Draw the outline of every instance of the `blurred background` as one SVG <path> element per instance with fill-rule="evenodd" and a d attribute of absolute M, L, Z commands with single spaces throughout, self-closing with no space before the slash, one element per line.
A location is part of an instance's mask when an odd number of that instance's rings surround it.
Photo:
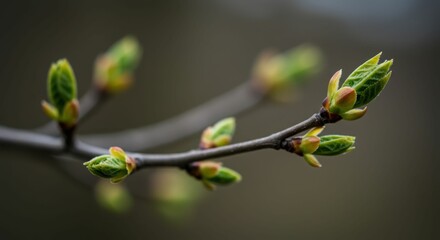
<path fill-rule="evenodd" d="M 244 178 L 240 184 L 206 193 L 199 183 L 187 177 L 202 196 L 186 213 L 173 217 L 179 210 L 136 198 L 131 209 L 123 214 L 110 213 L 96 201 L 94 192 L 69 178 L 51 163 L 53 158 L 44 154 L 7 147 L 0 143 L 0 157 L 2 161 L 0 204 L 0 239 L 303 239 L 434 239 L 439 223 L 438 180 L 434 175 L 438 158 L 434 153 L 437 116 L 435 95 L 438 79 L 440 23 L 438 2 L 411 0 L 366 1 L 270 0 L 113 1 L 6 1 L 0 7 L 0 80 L 2 93 L 0 97 L 0 124 L 11 127 L 32 129 L 48 121 L 40 109 L 40 100 L 46 98 L 46 78 L 49 64 L 62 57 L 68 58 L 75 70 L 81 95 L 90 87 L 95 56 L 106 51 L 111 44 L 128 34 L 137 36 L 144 50 L 143 58 L 136 72 L 136 86 L 112 99 L 82 126 L 79 133 L 102 133 L 145 125 L 165 119 L 206 101 L 248 80 L 255 59 L 262 50 L 271 47 L 283 51 L 303 43 L 310 43 L 320 47 L 326 59 L 321 72 L 295 92 L 295 103 L 281 104 L 267 101 L 254 110 L 238 116 L 235 142 L 260 137 L 302 121 L 319 109 L 330 77 L 337 69 L 344 68 L 344 78 L 357 66 L 380 51 L 384 59 L 394 58 L 393 75 L 383 94 L 370 104 L 368 115 L 355 122 L 341 122 L 327 127 L 326 133 L 356 135 L 356 150 L 344 156 L 320 158 L 323 168 L 314 170 L 300 158 L 290 154 L 268 150 L 239 155 L 222 159 L 229 166 L 240 172 Z M 154 170 L 146 170 L 127 180 L 129 187 L 148 196 L 151 191 Z M 150 151 L 157 152 L 176 152 L 194 148 L 198 143 L 199 133 L 190 138 Z M 172 175 L 184 175 L 176 169 Z"/>

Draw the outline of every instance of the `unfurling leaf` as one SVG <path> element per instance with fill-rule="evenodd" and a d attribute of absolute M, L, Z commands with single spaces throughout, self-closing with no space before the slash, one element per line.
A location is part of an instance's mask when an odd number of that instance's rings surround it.
<path fill-rule="evenodd" d="M 115 183 L 119 182 L 128 176 L 133 171 L 135 167 L 135 163 L 133 159 L 126 155 L 124 151 L 117 147 L 113 147 L 109 149 L 110 155 L 104 155 L 98 156 L 85 163 L 84 164 L 93 175 L 98 176 L 104 178 L 110 178 L 111 182 Z"/>
<path fill-rule="evenodd" d="M 366 107 L 363 109 L 356 109 L 366 105 L 379 95 L 384 88 L 391 77 L 391 73 L 390 69 L 393 63 L 393 60 L 387 60 L 378 65 L 381 54 L 380 53 L 375 56 L 364 63 L 351 73 L 344 82 L 341 88 L 337 91 L 341 71 L 336 72 L 331 79 L 328 87 L 327 96 L 323 103 L 323 108 L 328 114 L 330 122 L 335 122 L 341 119 L 350 120 L 356 120 L 363 116 L 366 112 Z"/>
<path fill-rule="evenodd" d="M 355 105 L 352 107 L 356 108 L 361 107 L 367 104 L 379 95 L 387 83 L 391 75 L 390 69 L 393 63 L 393 60 L 387 60 L 382 63 L 378 65 L 379 60 L 381 53 L 380 53 L 374 57 L 363 64 L 354 71 L 349 76 L 342 86 L 343 87 L 350 87 L 356 90 L 357 98 Z"/>
<path fill-rule="evenodd" d="M 321 136 L 320 139 L 320 143 L 318 149 L 312 154 L 319 155 L 337 155 L 345 153 L 354 149 L 355 137 L 351 136 L 339 135 L 327 135 L 325 136 Z"/>
<path fill-rule="evenodd" d="M 216 184 L 223 185 L 227 185 L 233 183 L 240 182 L 241 180 L 241 175 L 237 172 L 229 168 L 223 167 L 221 167 L 217 173 L 217 174 L 211 177 L 208 177 L 204 179 L 207 181 Z"/>
<path fill-rule="evenodd" d="M 73 71 L 69 63 L 66 59 L 62 59 L 51 65 L 48 76 L 48 91 L 49 99 L 52 105 L 56 107 L 59 113 L 62 113 L 67 103 L 77 98 L 76 85 L 76 79 Z"/>

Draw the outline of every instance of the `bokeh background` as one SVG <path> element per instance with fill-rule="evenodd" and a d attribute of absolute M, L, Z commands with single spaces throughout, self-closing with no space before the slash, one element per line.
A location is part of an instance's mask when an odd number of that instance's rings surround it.
<path fill-rule="evenodd" d="M 327 133 L 351 134 L 357 136 L 357 150 L 341 157 L 321 158 L 324 168 L 312 169 L 300 158 L 286 153 L 267 150 L 225 158 L 225 164 L 241 172 L 245 179 L 242 183 L 207 194 L 182 221 L 171 221 L 150 202 L 135 200 L 133 208 L 126 214 L 114 214 L 100 207 L 91 191 L 73 181 L 52 165 L 50 156 L 0 145 L 1 172 L 0 211 L 0 239 L 298 239 L 434 239 L 439 225 L 438 180 L 434 175 L 438 155 L 434 154 L 437 114 L 438 61 L 440 33 L 439 4 L 429 1 L 407 0 L 368 1 L 270 0 L 243 1 L 229 0 L 155 1 L 4 1 L 0 8 L 0 125 L 29 129 L 39 126 L 47 121 L 38 104 L 46 96 L 45 85 L 49 63 L 66 56 L 75 69 L 81 94 L 88 90 L 96 56 L 122 37 L 130 33 L 138 38 L 144 49 L 143 59 L 137 71 L 135 87 L 112 99 L 82 126 L 81 133 L 114 131 L 153 123 L 182 112 L 230 89 L 246 80 L 258 53 L 269 46 L 284 50 L 306 42 L 319 46 L 327 59 L 322 71 L 297 92 L 296 102 L 289 104 L 266 102 L 256 109 L 238 117 L 237 141 L 263 136 L 301 121 L 317 110 L 326 91 L 328 79 L 337 70 L 343 67 L 345 76 L 358 65 L 381 50 L 384 58 L 394 58 L 393 77 L 382 95 L 369 105 L 369 113 L 361 120 L 328 125 Z M 157 152 L 174 152 L 194 148 L 199 140 L 197 135 L 151 151 Z M 147 182 L 154 170 L 145 170 L 127 181 L 129 185 L 147 193 L 151 184 Z"/>

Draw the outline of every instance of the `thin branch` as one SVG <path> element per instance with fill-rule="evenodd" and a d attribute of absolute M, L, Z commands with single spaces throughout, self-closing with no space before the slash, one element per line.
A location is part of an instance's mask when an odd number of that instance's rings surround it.
<path fill-rule="evenodd" d="M 105 147 L 117 145 L 131 151 L 138 151 L 155 147 L 173 142 L 188 136 L 202 130 L 207 126 L 225 117 L 236 115 L 250 109 L 260 103 L 265 95 L 255 89 L 249 81 L 199 106 L 174 117 L 149 126 L 126 130 L 119 132 L 88 135 L 82 135 L 81 139 L 88 143 Z"/>
<path fill-rule="evenodd" d="M 128 152 L 129 155 L 135 159 L 137 170 L 148 167 L 169 166 L 182 166 L 195 161 L 210 159 L 238 154 L 263 149 L 270 148 L 278 150 L 282 148 L 289 150 L 283 141 L 287 138 L 306 130 L 314 127 L 321 126 L 328 122 L 328 119 L 319 114 L 315 114 L 306 120 L 294 126 L 265 137 L 226 146 L 217 148 L 202 150 L 195 150 L 181 153 L 165 154 L 147 154 Z M 17 146 L 28 147 L 60 154 L 65 154 L 69 153 L 84 160 L 94 157 L 98 155 L 107 154 L 107 149 L 91 145 L 78 141 L 68 149 L 64 148 L 63 143 L 61 138 L 31 132 L 23 130 L 11 129 L 13 128 L 0 127 L 0 142 L 13 144 Z"/>

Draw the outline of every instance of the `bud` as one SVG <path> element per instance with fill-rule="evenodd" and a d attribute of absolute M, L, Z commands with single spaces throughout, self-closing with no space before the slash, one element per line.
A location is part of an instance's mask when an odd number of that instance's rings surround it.
<path fill-rule="evenodd" d="M 305 78 L 315 73 L 319 70 L 322 60 L 322 55 L 318 48 L 310 45 L 301 45 L 282 54 L 275 54 L 277 53 L 267 51 L 262 54 L 258 59 L 253 72 L 255 84 L 263 91 L 273 95 L 287 87 L 292 86 L 304 81 Z"/>
<path fill-rule="evenodd" d="M 93 175 L 105 178 L 110 178 L 111 182 L 115 183 L 119 182 L 128 176 L 134 170 L 135 166 L 135 161 L 131 157 L 127 156 L 121 148 L 117 147 L 112 147 L 109 149 L 110 155 L 104 155 L 98 156 L 89 161 L 84 163 L 84 164 Z"/>
<path fill-rule="evenodd" d="M 386 85 L 391 75 L 390 69 L 393 63 L 393 60 L 387 60 L 382 63 L 378 65 L 381 54 L 381 52 L 360 66 L 350 74 L 342 86 L 345 87 L 347 86 L 355 89 L 357 96 L 357 100 L 353 108 L 361 107 L 367 104 L 375 98 L 376 98 Z"/>
<path fill-rule="evenodd" d="M 322 136 L 320 137 L 320 141 L 319 148 L 312 154 L 319 155 L 327 155 L 329 156 L 343 154 L 348 152 L 354 149 L 355 137 L 351 136 L 337 135 L 325 135 L 327 136 Z"/>
<path fill-rule="evenodd" d="M 66 104 L 62 114 L 61 118 L 59 118 L 59 121 L 71 126 L 76 124 L 77 120 L 79 116 L 79 102 L 76 100 L 78 99 L 74 99 L 72 100 Z"/>
<path fill-rule="evenodd" d="M 198 179 L 201 180 L 204 185 L 210 190 L 214 190 L 216 185 L 226 185 L 241 181 L 241 175 L 237 172 L 229 168 L 223 167 L 222 163 L 210 161 L 204 161 L 202 162 L 195 162 L 190 165 L 187 169 L 188 173 Z"/>
<path fill-rule="evenodd" d="M 319 162 L 314 155 L 337 155 L 346 153 L 354 149 L 355 137 L 351 136 L 337 135 L 329 135 L 318 137 L 318 135 L 323 131 L 324 127 L 319 127 L 313 128 L 307 132 L 304 136 L 300 137 L 295 137 L 291 142 L 291 147 L 293 148 L 293 152 L 300 156 L 303 156 L 307 163 L 314 167 L 320 167 L 322 166 Z"/>
<path fill-rule="evenodd" d="M 222 168 L 221 163 L 209 161 L 199 162 L 199 169 L 201 177 L 202 178 L 211 178 L 216 176 L 219 172 L 221 168 Z"/>
<path fill-rule="evenodd" d="M 301 142 L 299 148 L 300 146 L 301 153 L 305 154 L 310 153 L 312 153 L 316 151 L 316 149 L 318 149 L 320 142 L 320 138 L 315 136 L 309 136 L 311 137 L 306 137 L 302 138 Z"/>
<path fill-rule="evenodd" d="M 50 102 L 58 111 L 58 112 L 62 113 L 67 103 L 77 98 L 76 85 L 76 79 L 73 71 L 69 63 L 66 59 L 62 59 L 51 65 L 48 76 L 48 94 Z"/>
<path fill-rule="evenodd" d="M 104 54 L 97 58 L 95 65 L 95 82 L 99 87 L 109 93 L 114 93 L 122 91 L 129 87 L 132 81 L 133 76 L 133 72 L 137 65 L 141 57 L 142 51 L 137 40 L 133 37 L 126 37 L 116 43 Z"/>
<path fill-rule="evenodd" d="M 367 107 L 362 108 L 364 109 L 353 109 L 341 114 L 340 116 L 345 120 L 356 120 L 364 116 L 367 111 Z"/>
<path fill-rule="evenodd" d="M 323 166 L 321 164 L 314 155 L 310 154 L 306 154 L 305 153 L 304 158 L 309 165 L 313 167 L 319 168 Z"/>
<path fill-rule="evenodd" d="M 49 103 L 43 100 L 41 103 L 42 107 L 42 108 L 44 112 L 50 119 L 54 120 L 58 120 L 59 116 L 58 110 L 53 106 Z"/>
<path fill-rule="evenodd" d="M 232 118 L 227 118 L 220 121 L 215 124 L 215 125 L 204 130 L 201 137 L 200 146 L 201 149 L 206 149 L 218 147 L 227 145 L 231 142 L 233 135 L 235 131 L 235 119 L 231 117 Z"/>
<path fill-rule="evenodd" d="M 295 153 L 301 156 L 305 154 L 313 153 L 319 146 L 320 142 L 320 138 L 316 136 L 324 130 L 324 126 L 320 126 L 322 127 L 317 127 L 313 128 L 307 132 L 304 136 L 300 137 L 297 137 L 292 140 L 291 145 L 293 148 Z"/>
<path fill-rule="evenodd" d="M 354 89 L 349 87 L 342 87 L 335 93 L 330 104 L 329 108 L 332 113 L 343 113 L 352 109 L 356 101 L 356 93 Z"/>
<path fill-rule="evenodd" d="M 48 117 L 61 123 L 69 125 L 73 125 L 76 123 L 79 113 L 79 104 L 77 100 L 76 85 L 76 79 L 73 71 L 69 63 L 66 59 L 62 59 L 51 65 L 48 76 L 48 94 L 50 103 L 43 101 L 42 106 L 43 110 Z"/>
<path fill-rule="evenodd" d="M 337 91 L 341 74 L 341 70 L 335 73 L 331 79 L 328 86 L 327 97 L 323 102 L 323 106 L 326 111 L 331 114 L 336 115 L 346 120 L 355 120 L 363 116 L 366 112 L 366 107 L 363 109 L 355 109 L 366 105 L 379 95 L 391 77 L 391 71 L 389 71 L 394 60 L 387 60 L 378 65 L 381 54 L 380 53 L 375 56 L 364 63 L 351 73 L 345 81 L 340 89 Z"/>
<path fill-rule="evenodd" d="M 127 189 L 121 184 L 111 184 L 106 181 L 100 181 L 95 185 L 95 190 L 96 198 L 99 204 L 106 209 L 112 212 L 119 213 L 123 213 L 128 211 L 131 207 L 133 203 L 132 197 Z"/>

